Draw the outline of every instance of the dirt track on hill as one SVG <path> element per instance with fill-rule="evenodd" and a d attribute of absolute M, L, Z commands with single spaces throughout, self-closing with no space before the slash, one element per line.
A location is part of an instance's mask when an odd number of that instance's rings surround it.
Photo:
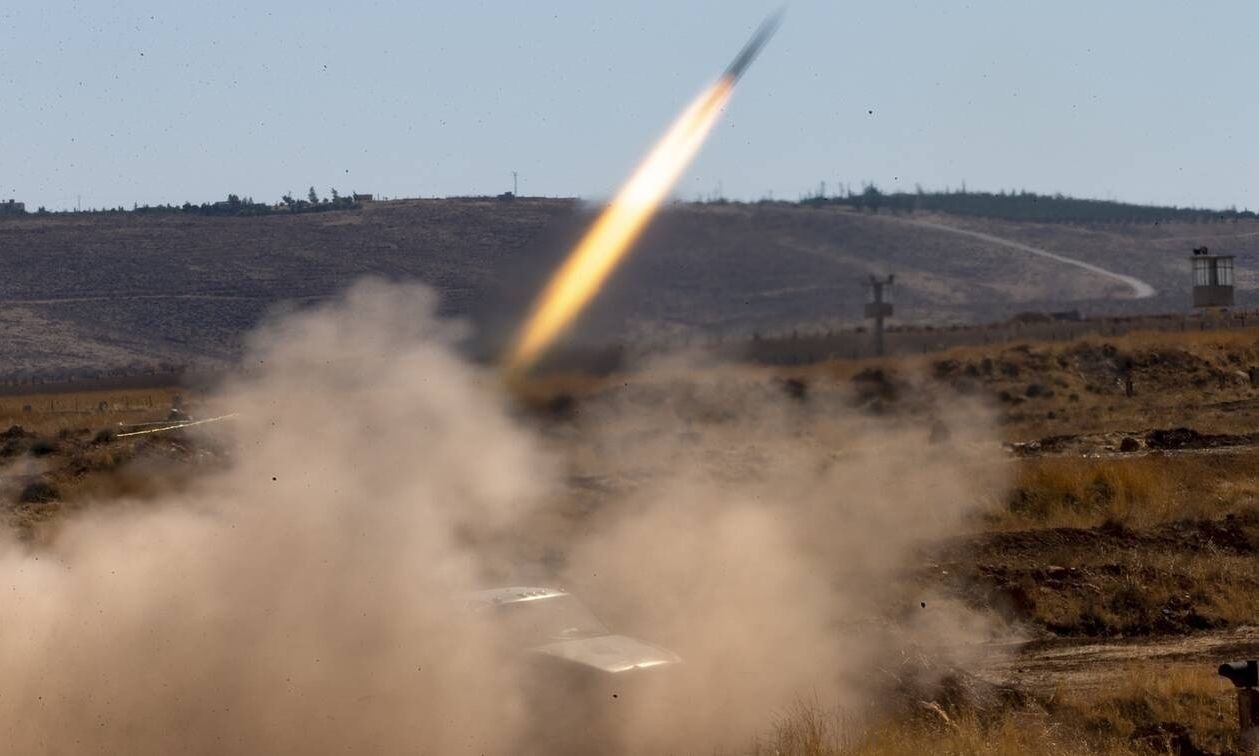
<path fill-rule="evenodd" d="M 1100 687 L 1121 677 L 1125 668 L 1138 664 L 1192 665 L 1212 669 L 1226 661 L 1252 659 L 1259 656 L 1259 625 L 1176 637 L 1108 640 L 1054 639 L 1023 644 L 993 646 L 989 661 L 979 672 L 981 677 L 991 682 L 1016 685 L 1021 688 L 1048 693 L 1059 687 L 1079 688 Z"/>
<path fill-rule="evenodd" d="M 1152 285 L 1138 278 L 1106 269 L 1084 261 L 1010 239 L 977 231 L 959 228 L 945 224 L 927 220 L 899 218 L 894 216 L 879 216 L 887 219 L 921 227 L 963 235 L 1053 260 L 1068 265 L 1074 266 L 1098 275 L 1118 281 L 1130 287 L 1134 299 L 1143 299 L 1155 296 L 1158 292 Z"/>
<path fill-rule="evenodd" d="M 1076 456 L 1096 459 L 1105 458 L 1124 458 L 1155 455 L 1165 456 L 1189 454 L 1227 454 L 1244 452 L 1259 447 L 1259 432 L 1233 434 L 1203 433 L 1190 428 L 1179 427 L 1175 428 L 1159 428 L 1136 431 L 1115 430 L 1097 433 L 1055 435 L 1028 442 L 1012 443 L 1007 448 L 1017 458 Z"/>

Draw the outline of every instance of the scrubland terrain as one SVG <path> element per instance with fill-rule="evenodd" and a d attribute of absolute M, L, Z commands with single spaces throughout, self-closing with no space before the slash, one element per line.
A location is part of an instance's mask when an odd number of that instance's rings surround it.
<path fill-rule="evenodd" d="M 932 697 L 913 693 L 900 702 L 901 714 L 867 730 L 808 701 L 786 712 L 762 752 L 785 753 L 1145 753 L 1232 753 L 1237 746 L 1233 689 L 1213 672 L 1218 662 L 1259 654 L 1259 421 L 1259 389 L 1251 371 L 1259 362 L 1259 330 L 1227 333 L 1146 333 L 1111 339 L 962 348 L 941 354 L 894 360 L 843 361 L 769 373 L 783 391 L 808 408 L 812 395 L 842 383 L 853 404 L 892 423 L 911 421 L 945 453 L 958 442 L 939 418 L 938 389 L 996 406 L 1009 478 L 969 515 L 961 532 L 925 545 L 904 580 L 999 615 L 1024 638 L 1012 658 L 977 665 Z M 573 412 L 569 397 L 619 389 L 571 377 L 554 379 L 550 408 Z"/>
<path fill-rule="evenodd" d="M 793 754 L 980 753 L 1237 753 L 1234 691 L 1214 670 L 1218 663 L 1259 653 L 1259 328 L 1226 332 L 1149 333 L 1107 339 L 958 348 L 945 353 L 884 360 L 835 361 L 792 370 L 663 362 L 615 376 L 553 375 L 516 386 L 511 415 L 537 432 L 557 455 L 567 483 L 560 500 L 533 513 L 525 526 L 492 538 L 509 561 L 536 564 L 539 575 L 561 575 L 619 623 L 680 648 L 695 639 L 669 634 L 667 617 L 624 610 L 622 603 L 660 595 L 659 586 L 706 579 L 691 562 L 683 574 L 659 567 L 693 548 L 720 567 L 715 577 L 756 583 L 750 597 L 779 596 L 779 584 L 760 585 L 765 565 L 745 574 L 738 566 L 744 535 L 727 544 L 713 505 L 694 500 L 697 521 L 680 504 L 655 512 L 653 496 L 671 497 L 654 470 L 671 465 L 712 471 L 720 483 L 751 496 L 770 482 L 823 514 L 811 525 L 818 558 L 807 563 L 844 596 L 845 620 L 799 642 L 847 647 L 869 622 L 894 634 L 939 610 L 982 619 L 985 630 L 908 641 L 870 668 L 853 667 L 868 702 L 839 701 L 802 689 L 792 703 L 761 713 L 769 724 L 734 752 Z M 194 417 L 224 410 L 199 394 L 173 390 L 11 397 L 0 401 L 5 471 L 0 480 L 8 527 L 35 552 L 55 545 L 66 522 L 118 506 L 151 507 L 233 463 L 232 445 L 214 435 L 181 431 L 118 438 L 118 431 L 165 418 L 176 398 Z M 792 452 L 768 458 L 803 466 L 780 479 L 761 481 L 765 453 L 743 439 L 784 430 Z M 916 500 L 909 515 L 870 516 L 846 496 L 896 508 L 905 496 Z M 582 547 L 569 547 L 634 511 L 650 518 Z M 957 464 L 964 481 L 919 485 L 922 468 Z M 872 532 L 909 556 L 884 566 L 864 542 Z M 627 568 L 647 581 L 611 595 L 605 576 Z M 722 604 L 712 605 L 721 622 L 759 622 Z M 778 408 L 744 426 L 748 403 Z M 816 483 L 799 480 L 819 463 L 831 470 Z M 912 458 L 917 471 L 898 482 L 900 457 Z M 853 593 L 852 582 L 873 580 L 883 587 Z M 329 428 L 342 424 L 335 407 L 326 409 Z M 218 435 L 236 433 L 231 420 L 215 425 Z M 656 566 L 624 556 L 650 552 Z M 965 506 L 945 502 L 965 490 Z M 722 402 L 734 385 L 740 401 Z M 308 412 L 318 427 L 323 407 Z M 749 662 L 774 665 L 773 655 Z"/>
<path fill-rule="evenodd" d="M 480 325 L 481 351 L 498 347 L 559 255 L 574 241 L 594 210 L 573 200 L 525 199 L 510 201 L 451 199 L 371 203 L 359 209 L 312 214 L 233 217 L 135 213 L 33 216 L 0 221 L 0 380 L 147 371 L 164 366 L 230 364 L 241 352 L 243 335 L 269 314 L 327 300 L 364 275 L 423 282 L 441 293 L 443 313 L 468 317 Z M 856 324 L 861 317 L 865 281 L 871 273 L 897 275 L 897 323 L 987 322 L 1030 310 L 1130 315 L 1182 310 L 1187 302 L 1187 250 L 1202 243 L 1219 252 L 1244 254 L 1238 266 L 1239 305 L 1246 306 L 1256 282 L 1243 259 L 1259 228 L 1252 219 L 1214 223 L 1024 223 L 935 214 L 899 215 L 784 204 L 676 204 L 662 213 L 573 336 L 577 343 L 650 342 L 684 333 L 696 338 L 731 338 Z M 950 232 L 940 227 L 963 228 L 1030 245 L 1148 281 L 1159 294 L 1135 301 L 1123 283 L 1005 246 Z"/>

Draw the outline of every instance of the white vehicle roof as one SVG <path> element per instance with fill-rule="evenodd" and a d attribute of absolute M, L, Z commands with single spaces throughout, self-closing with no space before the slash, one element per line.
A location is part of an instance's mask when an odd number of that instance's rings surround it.
<path fill-rule="evenodd" d="M 473 603 L 492 605 L 508 604 L 554 598 L 569 595 L 566 591 L 547 587 L 511 586 L 478 591 L 466 594 L 466 598 Z"/>
<path fill-rule="evenodd" d="M 610 634 L 606 635 L 555 642 L 532 648 L 532 652 L 561 659 L 605 672 L 615 674 L 640 669 L 677 664 L 683 660 L 673 652 L 631 637 Z"/>
<path fill-rule="evenodd" d="M 573 596 L 576 607 L 569 606 L 567 601 L 538 607 L 537 611 L 521 609 L 526 615 L 515 614 L 517 618 L 526 619 L 530 616 L 548 618 L 573 625 L 562 624 L 548 629 L 552 632 L 543 633 L 542 643 L 527 640 L 533 627 L 530 623 L 516 629 L 523 632 L 528 651 L 535 654 L 556 658 L 605 673 L 618 674 L 634 670 L 680 663 L 682 659 L 673 652 L 630 637 L 613 634 Z M 498 606 L 506 606 L 566 597 L 571 594 L 561 589 L 533 586 L 509 586 L 476 591 L 462 596 L 475 612 Z M 575 619 L 572 613 L 575 607 L 579 611 Z M 558 615 L 551 610 L 561 610 Z"/>

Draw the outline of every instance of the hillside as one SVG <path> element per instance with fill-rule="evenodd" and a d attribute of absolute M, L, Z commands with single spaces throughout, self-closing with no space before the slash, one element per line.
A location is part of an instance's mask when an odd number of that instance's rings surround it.
<path fill-rule="evenodd" d="M 452 199 L 370 203 L 359 209 L 312 214 L 223 217 L 178 213 L 111 213 L 25 216 L 0 220 L 0 377 L 50 375 L 229 360 L 237 353 L 240 335 L 273 308 L 327 299 L 365 274 L 425 282 L 441 291 L 443 311 L 478 322 L 483 349 L 501 342 L 559 256 L 569 247 L 589 219 L 590 209 L 575 201 L 553 199 Z M 1206 243 L 1216 250 L 1238 253 L 1239 306 L 1248 304 L 1259 282 L 1244 255 L 1259 231 L 1259 221 L 1244 217 L 1219 222 L 1079 223 L 1025 222 L 956 215 L 871 213 L 840 205 L 744 204 L 673 204 L 648 230 L 637 250 L 588 314 L 574 338 L 593 344 L 623 338 L 646 340 L 682 332 L 730 337 L 853 323 L 862 315 L 863 281 L 870 273 L 895 272 L 897 317 L 900 322 L 969 322 L 1004 318 L 1021 311 L 1077 309 L 1086 314 L 1131 314 L 1182 310 L 1187 298 L 1186 256 L 1190 247 Z M 1150 284 L 1158 293 L 1141 299 L 1123 275 Z M 1109 277 L 1051 257 L 1067 256 L 1114 273 Z"/>

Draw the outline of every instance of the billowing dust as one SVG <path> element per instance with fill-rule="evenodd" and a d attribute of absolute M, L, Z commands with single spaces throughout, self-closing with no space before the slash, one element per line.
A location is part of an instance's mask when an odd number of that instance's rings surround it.
<path fill-rule="evenodd" d="M 434 317 L 435 296 L 425 289 L 368 282 L 356 286 L 336 305 L 274 321 L 253 336 L 239 376 L 219 391 L 216 404 L 241 414 L 231 431 L 230 465 L 161 500 L 88 507 L 43 547 L 0 542 L 0 738 L 13 753 L 379 753 L 511 753 L 553 749 L 548 729 L 582 729 L 585 751 L 684 752 L 743 749 L 800 697 L 865 712 L 901 662 L 922 651 L 959 664 L 995 631 L 992 623 L 947 601 L 916 593 L 908 574 L 924 542 L 954 533 L 983 493 L 1002 483 L 984 462 L 985 413 L 960 401 L 942 421 L 952 432 L 947 442 L 931 444 L 923 424 L 855 411 L 845 391 L 812 389 L 804 402 L 757 373 L 676 363 L 654 366 L 645 379 L 581 404 L 574 418 L 546 424 L 515 409 L 492 370 L 464 362 L 452 347 L 461 330 Z M 616 630 L 675 650 L 685 661 L 576 724 L 539 719 L 539 697 L 566 695 L 563 681 L 527 679 L 519 648 L 492 623 L 473 618 L 459 597 L 476 588 L 525 583 L 561 584 L 579 594 Z"/>

